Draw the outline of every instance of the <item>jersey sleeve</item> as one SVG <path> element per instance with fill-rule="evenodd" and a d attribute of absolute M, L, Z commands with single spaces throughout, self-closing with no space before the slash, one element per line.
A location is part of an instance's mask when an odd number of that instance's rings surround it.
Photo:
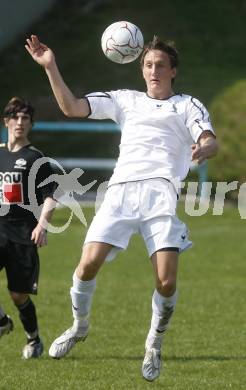
<path fill-rule="evenodd" d="M 187 128 L 188 128 L 192 138 L 196 143 L 202 133 L 202 132 L 207 130 L 212 132 L 214 135 L 214 131 L 210 120 L 209 114 L 207 110 L 204 106 L 199 100 L 192 97 L 188 105 L 186 124 Z"/>
<path fill-rule="evenodd" d="M 90 109 L 90 113 L 88 117 L 90 119 L 110 119 L 117 123 L 119 122 L 120 109 L 117 100 L 117 91 L 112 91 L 110 92 L 97 92 L 85 95 L 86 100 L 87 99 Z"/>

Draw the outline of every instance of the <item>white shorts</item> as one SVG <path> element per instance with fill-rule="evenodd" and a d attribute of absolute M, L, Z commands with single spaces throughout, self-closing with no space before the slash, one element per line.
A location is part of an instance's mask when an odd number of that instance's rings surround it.
<path fill-rule="evenodd" d="M 88 230 L 84 244 L 91 242 L 101 242 L 108 243 L 114 246 L 106 258 L 109 261 L 113 259 L 119 250 L 127 248 L 131 236 L 135 233 L 141 234 L 145 242 L 149 255 L 150 256 L 160 249 L 175 248 L 180 252 L 192 246 L 192 242 L 188 240 L 188 233 L 186 225 L 179 220 L 176 215 L 177 194 L 172 184 L 165 179 L 157 178 L 112 185 L 107 190 L 103 203 L 94 218 Z"/>

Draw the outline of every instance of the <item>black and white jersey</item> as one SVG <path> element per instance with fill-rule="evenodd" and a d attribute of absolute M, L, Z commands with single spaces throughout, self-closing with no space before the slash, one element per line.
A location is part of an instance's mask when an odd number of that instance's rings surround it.
<path fill-rule="evenodd" d="M 5 144 L 0 144 L 0 204 L 1 208 L 0 219 L 0 237 L 6 235 L 13 241 L 23 243 L 30 244 L 31 233 L 38 222 L 34 214 L 30 209 L 26 209 L 21 206 L 30 206 L 33 196 L 37 205 L 42 205 L 46 197 L 52 197 L 55 189 L 54 183 L 50 183 L 44 186 L 39 186 L 44 180 L 54 173 L 50 164 L 48 161 L 40 165 L 34 175 L 32 169 L 34 163 L 44 156 L 42 152 L 38 150 L 30 144 L 23 147 L 19 150 L 15 152 L 10 152 Z M 7 210 L 7 212 L 2 211 Z"/>

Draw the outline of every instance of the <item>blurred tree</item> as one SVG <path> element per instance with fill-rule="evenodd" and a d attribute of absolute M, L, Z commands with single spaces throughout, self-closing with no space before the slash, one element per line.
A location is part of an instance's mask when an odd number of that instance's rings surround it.
<path fill-rule="evenodd" d="M 228 181 L 237 180 L 240 182 L 246 182 L 246 80 L 239 80 L 230 87 L 222 91 L 212 102 L 210 106 L 210 111 L 220 147 L 218 155 L 214 159 L 209 162 L 209 174 L 215 179 L 221 181 Z"/>

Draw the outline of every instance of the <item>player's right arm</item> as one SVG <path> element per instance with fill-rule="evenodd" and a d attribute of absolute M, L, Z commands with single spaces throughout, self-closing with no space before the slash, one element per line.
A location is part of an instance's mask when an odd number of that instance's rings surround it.
<path fill-rule="evenodd" d="M 87 100 L 83 98 L 81 99 L 77 99 L 65 83 L 60 73 L 56 63 L 54 54 L 51 49 L 44 44 L 40 42 L 37 36 L 31 34 L 31 38 L 27 39 L 27 43 L 25 46 L 26 49 L 35 61 L 44 68 L 48 77 L 55 97 L 60 108 L 65 115 L 69 117 L 86 117 L 90 114 L 90 109 Z"/>

